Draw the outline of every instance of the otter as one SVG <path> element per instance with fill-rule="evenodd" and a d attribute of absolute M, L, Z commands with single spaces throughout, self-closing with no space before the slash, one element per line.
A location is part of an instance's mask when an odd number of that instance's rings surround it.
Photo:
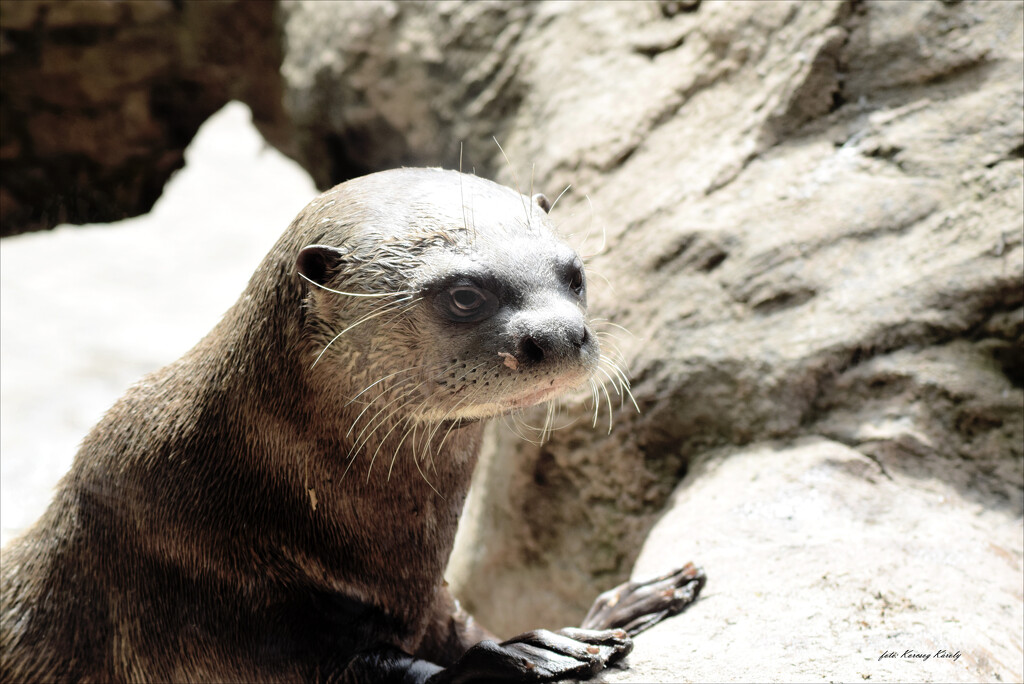
<path fill-rule="evenodd" d="M 487 419 L 540 403 L 588 381 L 602 354 L 586 317 L 586 276 L 578 255 L 554 236 L 547 214 L 551 204 L 470 175 L 436 169 L 398 169 L 351 180 L 320 195 L 301 211 L 258 268 L 238 301 L 186 356 L 135 384 L 88 435 L 41 520 L 4 550 L 0 572 L 0 678 L 4 681 L 303 681 L 424 683 L 546 681 L 588 677 L 630 652 L 632 636 L 695 600 L 705 577 L 693 564 L 649 582 L 625 584 L 600 596 L 580 628 L 532 632 L 501 642 L 473 620 L 448 593 L 443 576 Z"/>

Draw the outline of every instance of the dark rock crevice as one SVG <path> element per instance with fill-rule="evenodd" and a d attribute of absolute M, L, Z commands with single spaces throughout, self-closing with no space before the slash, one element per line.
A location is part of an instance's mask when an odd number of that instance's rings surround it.
<path fill-rule="evenodd" d="M 98 2 L 64 3 L 45 0 L 4 3 L 0 10 L 2 99 L 0 103 L 0 146 L 3 162 L 0 179 L 0 231 L 4 235 L 52 227 L 59 223 L 107 222 L 143 213 L 151 208 L 171 174 L 183 164 L 183 151 L 203 121 L 233 98 L 248 103 L 263 134 L 283 149 L 289 149 L 289 126 L 284 122 L 278 66 L 281 60 L 275 4 L 235 2 Z"/>

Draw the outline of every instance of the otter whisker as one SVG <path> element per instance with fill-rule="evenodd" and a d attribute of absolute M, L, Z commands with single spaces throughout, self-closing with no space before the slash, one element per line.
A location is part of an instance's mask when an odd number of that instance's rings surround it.
<path fill-rule="evenodd" d="M 515 433 L 519 438 L 532 444 L 539 445 L 544 443 L 550 435 L 556 408 L 561 408 L 561 398 L 556 398 L 545 403 L 545 418 L 540 426 L 530 424 L 526 419 L 522 409 L 500 415 L 507 427 Z M 538 436 L 534 438 L 524 433 L 524 429 Z"/>
<path fill-rule="evenodd" d="M 614 285 L 608 279 L 604 274 L 592 268 L 588 267 L 587 272 L 588 277 L 595 277 L 599 278 L 604 281 L 606 287 L 610 290 L 612 294 L 616 294 L 616 289 Z"/>
<path fill-rule="evenodd" d="M 361 449 L 365 442 L 357 438 L 350 449 L 347 457 L 348 463 L 340 478 L 342 482 L 354 463 Z M 381 414 L 379 410 L 364 429 L 364 431 L 372 424 L 374 419 Z M 377 428 L 376 427 L 367 435 L 366 442 L 370 438 Z M 372 469 L 372 460 L 370 466 Z M 361 438 L 362 433 L 359 434 Z"/>
<path fill-rule="evenodd" d="M 393 326 L 401 316 L 405 314 L 410 309 L 424 299 L 422 296 L 418 296 L 404 302 L 402 306 L 398 307 L 393 316 L 382 323 L 382 326 Z"/>
<path fill-rule="evenodd" d="M 525 416 L 520 412 L 516 412 L 508 415 L 519 429 L 515 433 L 522 439 L 536 445 L 541 445 L 545 443 L 550 436 L 551 430 L 550 422 L 553 417 L 553 412 L 555 407 L 553 403 L 556 400 L 552 400 L 544 405 L 545 416 L 540 425 L 534 425 L 528 422 Z M 522 430 L 529 431 L 533 436 L 527 436 Z"/>
<path fill-rule="evenodd" d="M 595 319 L 600 320 L 602 324 L 611 326 L 619 329 L 632 337 L 635 337 L 631 331 L 626 328 L 611 321 L 607 319 Z"/>
<path fill-rule="evenodd" d="M 550 437 L 553 429 L 556 412 L 561 408 L 561 398 L 556 398 L 546 402 L 545 408 L 545 414 L 541 429 L 540 440 L 545 443 Z"/>
<path fill-rule="evenodd" d="M 605 227 L 602 223 L 601 232 L 602 230 L 602 239 L 601 246 L 597 251 L 585 256 L 581 254 L 580 257 L 585 262 L 591 258 L 603 253 L 607 245 L 607 232 Z M 590 214 L 592 218 L 594 215 L 594 210 L 592 201 L 588 193 L 584 196 L 590 208 Z M 589 239 L 591 229 L 588 227 L 588 231 L 581 245 L 586 244 Z"/>
<path fill-rule="evenodd" d="M 380 298 L 406 295 L 416 293 L 412 290 L 380 293 L 355 293 L 336 290 L 325 286 L 311 279 L 300 271 L 299 276 L 308 282 L 314 285 L 318 288 L 332 293 L 346 296 L 364 298 Z"/>
<path fill-rule="evenodd" d="M 628 393 L 632 403 L 636 406 L 635 400 L 630 392 L 630 382 L 628 376 L 623 367 L 628 366 L 624 354 L 619 346 L 617 336 L 607 331 L 599 331 L 595 333 L 602 341 L 602 346 L 605 351 L 600 355 L 599 362 L 605 364 L 617 377 L 619 386 Z M 629 334 L 628 330 L 610 322 L 605 319 L 595 319 L 594 323 L 603 322 L 616 327 Z"/>
<path fill-rule="evenodd" d="M 606 377 L 607 381 L 600 384 L 608 399 L 609 419 L 609 432 L 610 434 L 613 414 L 613 410 L 610 399 L 610 394 L 607 390 L 607 386 L 610 384 L 615 392 L 620 398 L 620 409 L 624 404 L 624 397 L 616 381 L 605 369 L 598 365 L 596 370 Z"/>
<path fill-rule="evenodd" d="M 634 406 L 639 414 L 640 410 L 631 391 L 630 384 L 628 377 L 622 369 L 613 360 L 603 355 L 599 362 L 604 362 L 614 373 L 618 379 L 618 384 L 624 395 L 628 397 Z"/>
<path fill-rule="evenodd" d="M 467 393 L 450 409 L 442 416 L 441 420 L 437 422 L 433 430 L 429 433 L 428 442 L 432 440 L 439 428 L 447 418 L 450 415 L 460 406 L 468 400 L 471 394 Z M 485 365 L 489 361 L 484 361 L 465 371 L 462 378 L 464 380 L 467 376 Z"/>
<path fill-rule="evenodd" d="M 608 337 L 606 332 L 604 335 L 599 334 L 601 340 L 602 350 L 601 357 L 605 358 L 619 366 L 626 367 L 628 366 L 625 356 L 614 337 Z"/>
<path fill-rule="evenodd" d="M 627 386 L 630 385 L 628 377 L 619 364 L 625 365 L 620 355 L 618 358 L 614 357 L 611 354 L 601 353 L 598 363 L 604 365 L 615 374 L 616 378 L 620 383 L 624 381 Z"/>
<path fill-rule="evenodd" d="M 609 376 L 609 380 L 616 393 L 620 398 L 620 409 L 624 408 L 624 403 L 626 399 L 626 393 L 623 391 L 627 388 L 622 382 L 622 380 L 614 370 L 610 368 L 601 371 L 606 375 Z M 611 361 L 604 360 L 607 364 Z"/>
<path fill-rule="evenodd" d="M 371 418 L 366 427 L 363 428 L 364 433 L 369 427 L 373 426 L 369 433 L 366 434 L 365 438 L 360 434 L 350 451 L 348 457 L 350 461 L 341 479 L 345 479 L 344 478 L 359 452 L 365 447 L 373 436 L 382 426 L 386 424 L 400 411 L 406 406 L 412 402 L 412 400 L 400 405 L 394 409 L 383 418 L 374 424 L 377 419 L 387 408 L 392 403 L 397 400 L 406 398 L 416 388 L 413 388 L 408 391 L 400 395 L 383 407 Z M 368 467 L 367 476 L 367 482 L 376 454 L 375 452 Z M 382 437 L 381 445 L 385 439 Z"/>
<path fill-rule="evenodd" d="M 367 403 L 362 410 L 355 418 L 344 436 L 349 437 L 354 429 L 368 409 L 380 398 L 384 396 L 384 392 L 382 392 L 376 397 Z"/>
<path fill-rule="evenodd" d="M 601 356 L 608 359 L 608 360 L 624 366 L 629 364 L 626 363 L 625 356 L 614 339 L 601 339 L 602 347 L 602 352 Z M 601 337 L 599 334 L 599 340 Z"/>
<path fill-rule="evenodd" d="M 543 409 L 544 413 L 541 423 L 538 430 L 538 440 L 542 443 L 546 442 L 547 436 L 547 430 L 550 413 L 553 403 L 551 402 L 545 402 Z"/>
<path fill-rule="evenodd" d="M 340 337 L 350 330 L 367 321 L 389 312 L 395 307 L 399 305 L 403 300 L 399 300 L 383 307 L 362 317 L 333 337 L 320 353 L 310 368 L 315 367 L 326 352 Z"/>
<path fill-rule="evenodd" d="M 512 175 L 516 188 L 516 190 L 519 195 L 527 221 L 527 226 L 528 228 L 532 227 L 531 222 L 531 215 L 527 207 L 526 202 L 521 190 L 518 179 L 518 175 L 509 158 L 495 136 L 491 136 L 504 157 Z"/>
<path fill-rule="evenodd" d="M 418 462 L 425 457 L 423 454 L 429 455 L 429 424 L 416 419 L 411 413 L 409 417 L 414 420 L 415 426 L 412 434 L 411 451 L 414 462 Z M 425 438 L 419 431 L 420 426 L 424 428 L 424 433 L 428 436 Z"/>
<path fill-rule="evenodd" d="M 554 209 L 558 202 L 566 192 L 568 192 L 572 186 L 571 184 L 566 186 L 566 187 L 556 198 L 552 204 L 550 209 L 548 213 L 551 214 L 554 212 Z"/>
<path fill-rule="evenodd" d="M 500 417 L 506 427 L 510 430 L 519 438 L 526 442 L 540 446 L 541 442 L 528 436 L 523 432 L 523 428 L 534 430 L 535 428 L 526 424 L 519 413 L 511 413 L 509 414 L 502 414 Z"/>
<path fill-rule="evenodd" d="M 610 435 L 613 425 L 613 417 L 614 413 L 610 397 L 610 393 L 607 391 L 607 387 L 604 383 L 600 383 L 599 386 L 600 390 L 604 393 L 606 400 L 608 409 L 609 417 L 609 423 L 608 432 Z"/>
<path fill-rule="evenodd" d="M 628 384 L 622 384 L 621 387 L 626 396 L 629 398 L 637 413 L 642 413 L 634 397 Z"/>
<path fill-rule="evenodd" d="M 546 414 L 541 436 L 541 441 L 547 441 L 550 437 L 553 426 L 554 417 L 556 408 L 560 408 L 560 399 L 552 402 L 548 402 Z"/>
<path fill-rule="evenodd" d="M 460 191 L 460 207 L 462 211 L 463 219 L 463 224 L 464 230 L 470 234 L 470 230 L 466 215 L 466 209 L 463 182 L 461 172 L 462 172 L 463 158 L 463 144 L 460 140 L 459 168 L 460 176 L 459 175 Z M 476 242 L 476 235 L 475 224 L 474 222 L 472 232 L 472 241 Z"/>
<path fill-rule="evenodd" d="M 367 483 L 369 480 L 370 474 L 377 455 L 391 433 L 403 423 L 400 421 L 396 421 L 392 427 L 382 436 L 376 449 L 374 452 L 367 470 Z M 388 419 L 392 417 L 400 410 L 412 402 L 410 401 L 400 406 L 389 414 Z M 382 421 L 383 425 L 386 421 Z M 390 476 L 390 468 L 389 470 L 389 478 Z"/>
<path fill-rule="evenodd" d="M 442 500 L 447 501 L 446 497 L 444 497 L 428 479 L 420 464 L 422 457 L 417 456 L 418 451 L 416 438 L 421 424 L 417 421 L 413 421 L 411 450 L 413 455 L 413 462 L 418 472 L 423 480 Z M 425 456 L 429 456 L 429 451 L 430 438 L 428 435 L 421 444 Z M 392 468 L 398 452 L 396 451 L 392 463 Z M 403 435 L 403 442 L 406 436 Z M 431 463 L 433 462 L 431 457 Z"/>
<path fill-rule="evenodd" d="M 417 437 L 419 432 L 420 422 L 414 420 L 413 425 L 412 437 L 411 444 L 411 449 L 412 455 L 414 460 L 417 460 Z"/>
<path fill-rule="evenodd" d="M 377 380 L 366 387 L 348 401 L 345 406 L 352 404 L 360 396 L 370 389 L 378 384 L 399 374 L 425 368 L 425 364 L 414 366 L 391 373 Z"/>
<path fill-rule="evenodd" d="M 610 331 L 604 330 L 596 330 L 595 334 L 604 339 L 606 339 L 611 343 L 616 344 L 616 349 L 619 342 L 619 337 L 614 333 Z M 601 323 L 595 323 L 599 325 Z"/>
<path fill-rule="evenodd" d="M 595 429 L 599 414 L 600 398 L 597 381 L 591 377 L 587 379 L 591 390 L 592 400 L 594 404 L 594 414 L 591 427 Z"/>
<path fill-rule="evenodd" d="M 350 455 L 363 447 L 368 441 L 384 421 L 377 422 L 379 417 L 390 407 L 397 402 L 403 401 L 413 393 L 418 386 L 410 388 L 405 388 L 378 410 L 367 422 L 355 439 L 350 450 Z M 373 405 L 372 401 L 360 414 L 360 418 L 369 406 Z M 352 427 L 359 421 L 358 416 Z"/>
<path fill-rule="evenodd" d="M 381 330 L 392 331 L 404 315 L 408 313 L 413 306 L 424 299 L 421 297 L 416 297 L 398 308 L 393 310 L 393 315 L 389 318 L 381 323 Z M 371 350 L 379 349 L 384 340 L 379 335 L 372 343 Z"/>
<path fill-rule="evenodd" d="M 390 407 L 397 402 L 404 400 L 416 391 L 426 381 L 423 381 L 412 387 L 404 388 L 401 392 L 382 407 L 370 419 L 356 438 L 357 446 L 353 448 L 361 448 L 372 435 L 376 427 L 367 434 L 365 440 L 363 437 L 364 433 L 373 426 L 379 416 Z M 399 410 L 405 406 L 404 404 L 394 410 Z M 393 410 L 388 417 L 394 414 Z M 383 421 L 377 424 L 378 428 Z"/>
<path fill-rule="evenodd" d="M 438 425 L 438 427 L 444 423 L 459 407 L 470 400 L 474 395 L 468 393 L 457 402 L 450 410 L 445 413 Z M 462 418 L 450 419 L 452 424 L 446 432 L 435 452 L 435 453 L 439 455 L 446 439 L 452 428 Z M 438 429 L 435 426 L 435 431 Z"/>
<path fill-rule="evenodd" d="M 451 424 L 448 429 L 445 433 L 440 442 L 435 452 L 438 455 L 440 455 L 444 444 L 448 437 L 456 426 L 457 425 L 461 424 L 461 418 L 455 418 L 457 419 L 452 419 Z"/>
<path fill-rule="evenodd" d="M 356 454 L 351 452 L 348 457 L 349 461 L 341 476 L 340 481 L 344 481 L 344 480 L 356 459 Z"/>
<path fill-rule="evenodd" d="M 584 419 L 585 416 L 579 415 L 574 417 L 569 414 L 569 412 L 566 412 L 567 417 L 569 417 L 569 421 L 561 425 L 553 426 L 552 430 L 561 430 L 566 429 L 574 425 Z M 557 410 L 554 417 L 557 418 L 560 412 L 565 411 L 566 406 L 569 402 L 567 397 L 560 397 L 555 400 L 557 403 Z"/>
<path fill-rule="evenodd" d="M 446 496 L 445 498 L 427 478 L 420 466 L 419 460 L 414 458 L 413 461 L 419 473 L 424 481 L 443 501 L 447 501 Z"/>
<path fill-rule="evenodd" d="M 392 460 L 388 471 L 387 480 L 390 481 L 390 477 L 398 454 L 402 445 L 411 432 L 415 430 L 417 423 L 407 416 L 405 422 L 408 426 L 402 436 L 394 451 Z"/>
<path fill-rule="evenodd" d="M 617 384 L 613 379 L 611 375 L 603 368 L 601 366 L 599 360 L 599 364 L 595 370 L 605 376 L 607 383 L 602 383 L 602 387 L 610 383 L 615 391 L 617 395 L 621 395 L 618 389 Z"/>

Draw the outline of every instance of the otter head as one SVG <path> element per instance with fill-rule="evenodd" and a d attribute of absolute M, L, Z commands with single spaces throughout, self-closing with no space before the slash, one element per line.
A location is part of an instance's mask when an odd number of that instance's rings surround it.
<path fill-rule="evenodd" d="M 429 422 L 486 418 L 543 402 L 587 381 L 599 363 L 600 348 L 586 317 L 586 279 L 582 259 L 554 235 L 547 214 L 551 205 L 542 194 L 531 198 L 475 176 L 433 169 L 404 169 L 375 174 L 346 183 L 318 198 L 305 223 L 321 231 L 297 254 L 297 273 L 310 283 L 306 300 L 310 362 L 328 382 L 331 375 L 359 402 L 374 402 L 400 418 Z"/>

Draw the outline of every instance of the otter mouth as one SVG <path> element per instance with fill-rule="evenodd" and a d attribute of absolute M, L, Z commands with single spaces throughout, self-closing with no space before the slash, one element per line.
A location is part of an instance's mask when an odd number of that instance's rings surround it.
<path fill-rule="evenodd" d="M 468 384 L 452 390 L 442 382 L 438 382 L 438 389 L 447 390 L 438 393 L 443 397 L 430 413 L 420 414 L 419 420 L 441 426 L 445 429 L 458 429 L 474 423 L 513 413 L 552 401 L 583 384 L 592 375 L 586 368 L 562 373 L 556 378 L 544 377 L 530 381 L 523 379 L 508 384 L 521 385 L 517 387 L 492 388 L 489 396 L 481 397 L 484 401 L 476 402 L 456 401 L 463 391 L 468 392 L 471 388 Z"/>
<path fill-rule="evenodd" d="M 533 391 L 517 397 L 513 397 L 503 402 L 508 409 L 514 409 L 527 408 L 550 400 L 564 393 L 565 387 L 561 385 L 547 387 L 540 390 Z"/>
<path fill-rule="evenodd" d="M 440 422 L 440 430 L 457 430 L 470 425 L 480 422 L 482 418 L 474 417 L 463 418 L 445 419 Z"/>

